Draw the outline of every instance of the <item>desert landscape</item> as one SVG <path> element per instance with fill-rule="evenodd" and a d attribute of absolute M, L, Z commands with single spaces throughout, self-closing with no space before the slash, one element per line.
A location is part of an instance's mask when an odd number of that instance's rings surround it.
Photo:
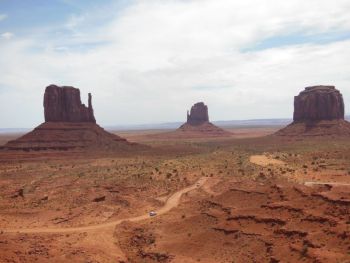
<path fill-rule="evenodd" d="M 179 130 L 153 133 L 149 131 L 122 132 L 122 138 L 104 131 L 85 145 L 84 135 L 74 135 L 72 128 L 79 126 L 74 132 L 84 133 L 90 129 L 89 123 L 73 116 L 52 120 L 49 112 L 64 112 L 62 108 L 71 109 L 81 104 L 79 95 L 77 99 L 60 101 L 58 92 L 68 92 L 74 88 L 56 87 L 52 96 L 48 96 L 51 86 L 45 91 L 44 102 L 50 97 L 51 102 L 44 105 L 46 122 L 38 127 L 54 127 L 37 129 L 4 145 L 0 157 L 1 164 L 0 179 L 1 192 L 0 233 L 0 262 L 350 262 L 350 144 L 348 130 L 336 126 L 349 127 L 349 123 L 344 120 L 343 101 L 340 93 L 333 87 L 314 87 L 307 97 L 296 106 L 303 116 L 294 117 L 294 123 L 283 129 L 273 128 L 235 128 L 213 135 L 213 128 L 206 130 L 202 128 L 202 120 L 191 127 L 189 138 L 184 137 L 183 125 Z M 326 118 L 316 106 L 319 99 L 330 102 L 326 106 L 333 109 Z M 310 124 L 317 133 L 290 127 Z M 203 106 L 204 114 L 198 113 L 207 122 L 208 108 Z M 12 135 L 3 135 L 2 140 L 8 140 Z M 91 113 L 92 125 L 97 123 Z M 325 121 L 333 125 L 322 125 Z M 69 142 L 72 147 L 64 148 Z M 55 138 L 65 137 L 64 141 Z"/>
<path fill-rule="evenodd" d="M 0 263 L 350 263 L 350 81 L 349 72 L 350 50 L 350 0 L 300 0 L 69 0 L 0 0 Z"/>

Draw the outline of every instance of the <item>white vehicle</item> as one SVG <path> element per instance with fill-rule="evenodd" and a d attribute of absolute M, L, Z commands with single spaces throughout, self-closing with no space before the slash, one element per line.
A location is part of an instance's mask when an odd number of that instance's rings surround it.
<path fill-rule="evenodd" d="M 154 211 L 150 211 L 149 213 L 150 214 L 148 215 L 152 217 L 157 215 L 158 214 Z"/>

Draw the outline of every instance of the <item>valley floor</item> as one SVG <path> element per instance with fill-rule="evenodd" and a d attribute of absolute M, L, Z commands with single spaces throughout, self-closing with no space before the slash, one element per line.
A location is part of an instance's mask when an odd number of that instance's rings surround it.
<path fill-rule="evenodd" d="M 268 134 L 271 130 L 244 129 L 231 138 L 219 138 L 185 140 L 181 139 L 161 140 L 147 132 L 121 134 L 131 140 L 152 146 L 148 151 L 124 154 L 118 153 L 63 153 L 48 152 L 10 153 L 0 152 L 0 262 L 209 262 L 350 262 L 350 141 L 345 138 L 316 139 L 312 137 L 306 140 L 256 136 Z M 156 211 L 155 217 L 148 214 L 152 211 Z"/>

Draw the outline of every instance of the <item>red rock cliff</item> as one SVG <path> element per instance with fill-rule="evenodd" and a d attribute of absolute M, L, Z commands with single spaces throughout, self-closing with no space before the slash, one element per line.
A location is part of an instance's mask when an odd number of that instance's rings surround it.
<path fill-rule="evenodd" d="M 191 108 L 190 112 L 191 113 L 187 112 L 187 123 L 191 125 L 198 125 L 207 122 L 209 122 L 208 111 L 208 107 L 202 102 L 201 102 L 194 104 Z"/>
<path fill-rule="evenodd" d="M 333 86 L 311 86 L 313 87 L 308 87 L 297 96 L 295 96 L 294 101 L 294 114 L 293 118 L 294 122 L 299 122 L 316 121 L 327 120 L 344 119 L 344 104 L 342 94 Z"/>
<path fill-rule="evenodd" d="M 45 122 L 89 122 L 96 123 L 93 111 L 91 99 L 91 94 L 89 93 L 88 103 L 88 107 L 81 103 L 80 90 L 73 87 L 66 86 L 60 87 L 55 85 L 51 85 L 46 87 L 44 97 L 44 108 Z"/>

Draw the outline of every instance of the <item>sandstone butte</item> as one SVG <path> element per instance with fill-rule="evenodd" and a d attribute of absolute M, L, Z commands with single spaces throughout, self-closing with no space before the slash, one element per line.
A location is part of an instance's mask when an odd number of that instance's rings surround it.
<path fill-rule="evenodd" d="M 200 125 L 206 122 L 209 122 L 208 107 L 202 102 L 200 102 L 195 104 L 191 107 L 190 114 L 188 110 L 187 113 L 187 124 L 192 125 Z"/>
<path fill-rule="evenodd" d="M 344 115 L 345 109 L 342 94 L 333 86 L 325 86 L 321 85 L 317 86 L 306 87 L 299 95 L 294 97 L 294 107 L 293 122 L 286 127 L 278 131 L 275 135 L 280 136 L 350 136 L 350 123 L 344 120 Z"/>
<path fill-rule="evenodd" d="M 60 87 L 55 85 L 51 85 L 46 87 L 44 95 L 44 110 L 45 122 L 87 122 L 96 123 L 93 111 L 92 104 L 92 97 L 90 93 L 88 95 L 88 107 L 81 103 L 80 90 L 73 87 L 67 87 L 69 86 Z"/>
<path fill-rule="evenodd" d="M 94 148 L 112 149 L 126 149 L 136 145 L 116 135 L 108 132 L 96 124 L 92 103 L 92 97 L 89 93 L 88 100 L 88 107 L 81 103 L 80 90 L 75 87 L 50 85 L 45 89 L 43 106 L 44 110 L 45 122 L 40 125 L 30 132 L 15 140 L 7 142 L 2 148 L 6 150 L 21 150 L 25 151 L 36 150 L 64 150 L 81 149 L 79 150 Z"/>
<path fill-rule="evenodd" d="M 208 108 L 203 102 L 198 102 L 192 106 L 190 112 L 187 111 L 187 122 L 180 126 L 176 131 L 177 135 L 182 135 L 186 137 L 195 137 L 208 136 L 212 137 L 229 136 L 233 134 L 220 128 L 216 126 L 209 121 Z"/>

